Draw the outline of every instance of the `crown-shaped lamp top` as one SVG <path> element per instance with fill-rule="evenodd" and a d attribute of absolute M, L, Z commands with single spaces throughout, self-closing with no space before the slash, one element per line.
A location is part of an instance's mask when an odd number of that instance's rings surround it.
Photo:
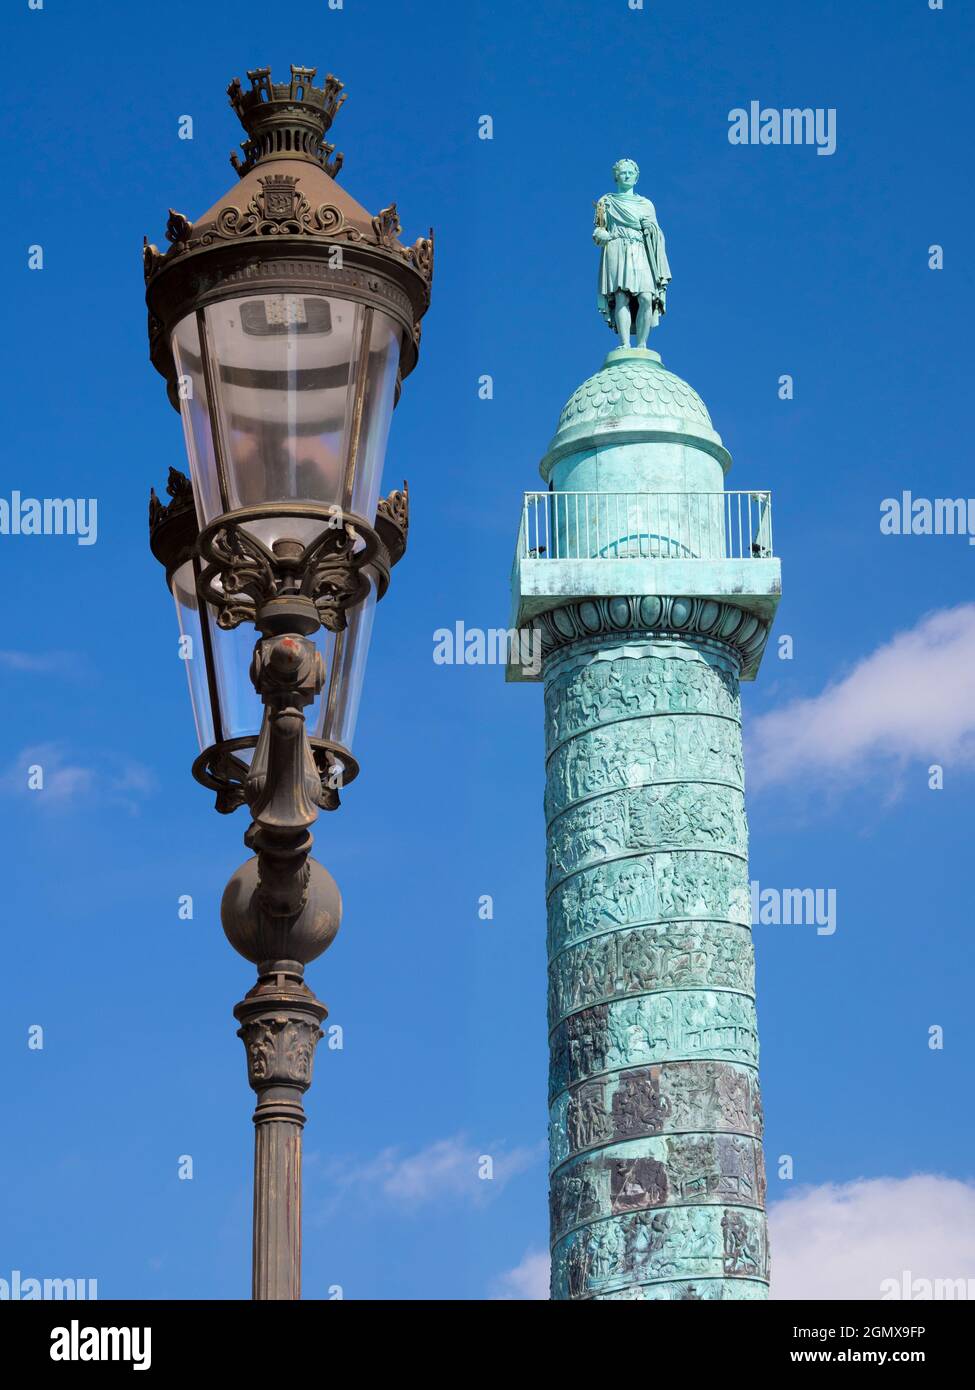
<path fill-rule="evenodd" d="M 241 144 L 244 160 L 234 153 L 229 158 L 241 179 L 258 164 L 275 159 L 306 160 L 320 166 L 330 178 L 336 178 L 344 160 L 341 154 L 334 155 L 335 147 L 323 139 L 345 98 L 342 82 L 329 73 L 320 88 L 313 85 L 317 69 L 291 65 L 291 82 L 272 83 L 270 67 L 246 72 L 252 87 L 246 91 L 237 77 L 228 88 L 229 99 L 249 138 Z"/>

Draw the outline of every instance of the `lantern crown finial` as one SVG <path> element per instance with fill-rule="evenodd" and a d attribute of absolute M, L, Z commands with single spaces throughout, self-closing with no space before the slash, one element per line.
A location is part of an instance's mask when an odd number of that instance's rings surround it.
<path fill-rule="evenodd" d="M 231 162 L 241 179 L 258 164 L 274 159 L 307 160 L 318 165 L 333 179 L 337 177 L 344 158 L 324 138 L 338 110 L 346 99 L 343 83 L 329 72 L 319 88 L 313 84 L 318 69 L 291 65 L 291 82 L 273 83 L 270 68 L 260 68 L 246 72 L 251 88 L 246 91 L 238 77 L 228 87 L 229 100 L 249 137 L 241 145 L 244 158 L 231 154 Z"/>

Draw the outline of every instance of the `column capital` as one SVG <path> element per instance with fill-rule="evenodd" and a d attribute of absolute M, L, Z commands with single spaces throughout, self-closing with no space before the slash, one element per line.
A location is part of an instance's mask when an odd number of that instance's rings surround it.
<path fill-rule="evenodd" d="M 531 624 L 541 633 L 543 661 L 563 648 L 588 639 L 625 641 L 629 638 L 644 640 L 709 640 L 725 646 L 736 657 L 742 679 L 750 679 L 759 664 L 771 628 L 771 619 L 719 599 L 683 596 L 619 595 L 610 597 L 594 597 L 562 605 L 540 614 Z"/>
<path fill-rule="evenodd" d="M 327 1016 L 327 1009 L 298 977 L 278 974 L 262 977 L 245 998 L 235 1006 L 234 1014 L 242 1026 L 237 1031 L 246 1049 L 249 1083 L 261 1099 L 254 1122 L 271 1117 L 262 1113 L 266 1092 L 273 1090 L 278 1100 L 287 1097 L 301 1110 L 300 1097 L 311 1085 L 314 1051 L 323 1034 L 320 1025 Z"/>

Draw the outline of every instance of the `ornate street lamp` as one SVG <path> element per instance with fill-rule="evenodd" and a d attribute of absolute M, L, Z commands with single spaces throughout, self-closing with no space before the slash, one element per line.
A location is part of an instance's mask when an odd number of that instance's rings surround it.
<path fill-rule="evenodd" d="M 227 91 L 246 132 L 242 158 L 231 155 L 240 182 L 195 223 L 171 210 L 165 252 L 145 244 L 150 355 L 182 417 L 191 481 L 171 469 L 166 506 L 152 493 L 149 536 L 177 605 L 200 751 L 192 770 L 225 814 L 246 803 L 252 819 L 244 841 L 254 853 L 227 884 L 220 913 L 234 949 L 257 966 L 258 982 L 235 1008 L 255 1093 L 254 1299 L 300 1298 L 300 1179 L 302 1104 L 326 1010 L 303 981 L 304 966 L 327 948 L 339 927 L 342 900 L 332 876 L 310 857 L 310 825 L 359 771 L 351 745 L 375 605 L 407 543 L 407 488 L 378 498 L 388 430 L 403 379 L 416 365 L 422 317 L 429 304 L 433 256 L 432 234 L 404 247 L 395 203 L 372 216 L 335 183 L 343 159 L 324 138 L 346 96 L 332 74 L 315 87 L 316 69 L 292 67 L 290 83 L 272 83 L 269 68 L 249 72 L 249 91 L 236 78 Z"/>

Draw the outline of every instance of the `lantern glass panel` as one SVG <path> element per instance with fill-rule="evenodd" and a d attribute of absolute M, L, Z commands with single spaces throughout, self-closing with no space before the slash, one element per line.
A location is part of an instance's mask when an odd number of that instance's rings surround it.
<path fill-rule="evenodd" d="M 326 687 L 309 721 L 309 730 L 313 735 L 339 744 L 351 751 L 358 714 L 377 598 L 375 576 L 368 566 L 365 571 L 370 580 L 369 595 L 347 614 L 347 629 L 333 637 L 332 651 L 326 665 Z"/>
<path fill-rule="evenodd" d="M 191 397 L 180 401 L 201 524 L 225 512 L 258 505 L 271 507 L 272 515 L 247 525 L 266 545 L 283 536 L 309 542 L 323 529 L 320 520 L 273 517 L 274 503 L 312 503 L 359 515 L 371 525 L 374 517 L 392 408 L 401 335 L 399 327 L 381 311 L 338 298 L 298 293 L 267 293 L 217 301 L 181 321 L 172 336 L 178 374 L 192 384 Z"/>
<path fill-rule="evenodd" d="M 215 736 L 206 661 L 206 648 L 200 614 L 200 606 L 197 594 L 193 561 L 187 560 L 173 575 L 172 586 L 181 636 L 184 640 L 182 645 L 195 726 L 201 751 L 214 743 Z"/>
<path fill-rule="evenodd" d="M 180 409 L 198 519 L 202 526 L 209 517 L 220 514 L 220 500 L 218 475 L 214 453 L 209 404 L 203 367 L 197 315 L 189 315 L 180 322 L 173 334 L 172 345 L 178 375 L 177 386 L 180 402 Z"/>
<path fill-rule="evenodd" d="M 257 634 L 251 624 L 245 623 L 231 630 L 220 629 L 210 608 L 216 678 L 219 695 L 224 740 L 257 734 L 260 729 L 263 713 L 263 705 L 249 674 Z"/>
<path fill-rule="evenodd" d="M 195 728 L 201 752 L 222 740 L 258 736 L 263 718 L 263 706 L 250 678 L 250 666 L 257 634 L 248 623 L 227 631 L 218 627 L 212 606 L 199 604 L 196 588 L 196 565 L 189 560 L 174 573 L 172 585 L 180 631 L 185 640 L 185 661 Z M 376 600 L 375 574 L 367 567 L 370 586 L 368 597 L 348 613 L 348 628 L 340 635 L 320 627 L 312 638 L 323 659 L 326 678 L 324 689 L 305 711 L 309 735 L 351 747 L 359 705 Z M 252 750 L 242 748 L 236 755 L 249 762 Z M 219 707 L 214 710 L 210 690 L 215 691 Z"/>

